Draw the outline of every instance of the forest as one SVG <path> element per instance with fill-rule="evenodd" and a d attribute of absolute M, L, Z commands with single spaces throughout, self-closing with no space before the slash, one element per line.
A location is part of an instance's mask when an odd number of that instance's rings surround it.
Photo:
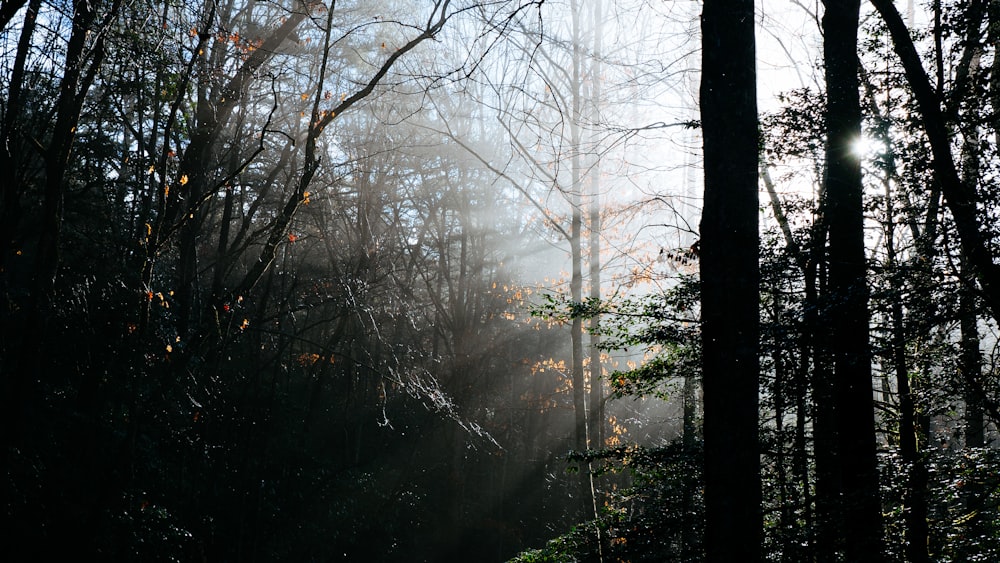
<path fill-rule="evenodd" d="M 838 0 L 779 2 L 731 0 L 0 0 L 0 378 L 4 560 L 496 562 L 991 562 L 1000 556 L 1000 0 Z"/>

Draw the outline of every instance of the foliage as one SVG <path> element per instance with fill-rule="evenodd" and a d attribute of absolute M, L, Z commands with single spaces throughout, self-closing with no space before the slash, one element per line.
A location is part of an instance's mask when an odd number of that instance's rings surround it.
<path fill-rule="evenodd" d="M 598 551 L 608 561 L 674 561 L 678 562 L 699 561 L 703 531 L 703 515 L 700 444 L 685 446 L 681 439 L 664 446 L 649 448 L 632 445 L 571 456 L 577 462 L 595 462 L 601 465 L 595 471 L 598 476 L 610 472 L 626 472 L 634 478 L 631 486 L 612 494 L 599 519 L 578 525 L 565 534 L 551 540 L 543 548 L 524 552 L 510 561 L 518 563 L 578 561 L 597 560 Z"/>
<path fill-rule="evenodd" d="M 564 295 L 542 294 L 543 301 L 532 309 L 532 315 L 550 321 L 566 322 L 576 317 L 589 318 L 600 315 L 604 321 L 597 330 L 602 337 L 601 350 L 618 351 L 642 358 L 633 368 L 615 371 L 608 379 L 615 398 L 654 396 L 666 400 L 671 393 L 668 385 L 698 372 L 700 361 L 700 352 L 697 313 L 697 280 L 692 277 L 682 277 L 668 290 L 634 298 L 611 300 L 586 299 L 580 303 L 573 303 Z"/>
<path fill-rule="evenodd" d="M 931 527 L 930 548 L 937 561 L 993 561 L 1000 552 L 1000 530 L 997 526 L 1000 503 L 1000 484 L 994 470 L 1000 459 L 996 451 L 988 448 L 954 450 L 947 448 L 934 448 L 926 453 L 930 477 L 927 490 L 931 491 L 929 517 Z M 904 491 L 906 466 L 895 449 L 881 455 L 884 500 L 886 507 L 888 548 L 891 553 L 902 554 L 904 535 L 903 508 L 899 501 Z M 897 560 L 904 560 L 898 554 Z"/>

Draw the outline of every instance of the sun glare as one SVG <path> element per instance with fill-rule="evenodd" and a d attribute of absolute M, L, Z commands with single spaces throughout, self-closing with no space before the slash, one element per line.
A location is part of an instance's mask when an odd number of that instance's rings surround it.
<path fill-rule="evenodd" d="M 859 158 L 881 155 L 885 152 L 885 144 L 881 140 L 863 135 L 853 141 L 851 145 L 851 153 Z"/>

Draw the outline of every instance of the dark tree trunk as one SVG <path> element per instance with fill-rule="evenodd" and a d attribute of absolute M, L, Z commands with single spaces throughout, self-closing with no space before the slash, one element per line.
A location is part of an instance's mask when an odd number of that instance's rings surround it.
<path fill-rule="evenodd" d="M 32 0 L 24 16 L 18 46 L 8 78 L 6 109 L 0 129 L 0 168 L 7 177 L 0 184 L 0 274 L 0 326 L 0 380 L 3 386 L 3 427 L 0 433 L 4 438 L 5 456 L 14 450 L 6 447 L 19 432 L 22 418 L 19 414 L 23 406 L 22 393 L 28 372 L 26 367 L 22 372 L 22 362 L 29 362 L 23 351 L 25 313 L 15 314 L 22 306 L 11 296 L 20 292 L 20 286 L 29 283 L 23 273 L 13 272 L 8 261 L 16 256 L 19 242 L 18 232 L 23 212 L 21 198 L 27 186 L 27 178 L 21 177 L 21 142 L 17 119 L 20 115 L 26 60 L 32 46 L 32 41 L 41 0 Z"/>
<path fill-rule="evenodd" d="M 968 381 L 979 381 L 981 377 L 982 365 L 982 354 L 980 350 L 980 338 L 978 330 L 978 316 L 975 308 L 975 297 L 968 291 L 963 291 L 960 297 L 961 361 L 960 368 L 966 380 L 965 403 L 965 447 L 970 448 L 980 448 L 985 446 L 985 426 L 982 390 L 968 384 Z"/>
<path fill-rule="evenodd" d="M 948 132 L 946 116 L 941 107 L 941 97 L 932 85 L 911 37 L 901 16 L 891 0 L 870 0 L 885 22 L 892 39 L 895 50 L 904 68 L 908 83 L 916 101 L 932 152 L 932 164 L 936 179 L 939 183 L 947 205 L 952 214 L 962 253 L 968 261 L 969 267 L 983 291 L 983 298 L 994 319 L 1000 318 L 1000 265 L 996 264 L 995 253 L 988 243 L 985 224 L 976 207 L 977 196 L 975 186 L 967 184 L 960 176 L 951 149 L 951 138 Z"/>
<path fill-rule="evenodd" d="M 706 558 L 707 562 L 760 561 L 762 520 L 758 421 L 759 355 L 758 125 L 757 120 L 753 1 L 706 0 L 702 16 L 703 64 L 700 98 L 704 141 L 705 188 L 701 232 L 701 278 L 705 456 Z"/>
<path fill-rule="evenodd" d="M 820 320 L 817 284 L 825 280 L 825 271 L 817 268 L 823 261 L 826 244 L 826 228 L 822 212 L 823 191 L 821 191 L 808 247 L 805 251 L 796 240 L 767 167 L 761 166 L 761 175 L 770 200 L 773 212 L 785 239 L 786 246 L 802 273 L 805 292 L 801 335 L 798 340 L 800 355 L 794 374 L 794 385 L 796 417 L 792 459 L 793 471 L 804 502 L 803 517 L 807 534 L 803 548 L 816 554 L 816 561 L 832 560 L 837 550 L 837 536 L 832 526 L 819 525 L 821 536 L 815 537 L 817 517 L 822 523 L 832 521 L 836 501 L 839 497 L 839 481 L 836 477 L 835 432 L 830 386 L 831 379 L 824 345 L 827 341 Z M 807 396 L 810 385 L 810 374 L 814 377 L 813 383 L 815 408 L 812 416 L 816 473 L 815 512 L 810 499 L 810 481 L 806 432 L 808 412 Z M 828 397 L 822 401 L 816 401 L 816 397 Z M 777 366 L 779 353 L 775 360 Z"/>
<path fill-rule="evenodd" d="M 903 505 L 905 529 L 905 551 L 908 561 L 914 563 L 929 562 L 930 558 L 928 553 L 927 488 L 928 476 L 920 448 L 921 440 L 917 439 L 921 432 L 918 422 L 914 398 L 915 394 L 910 384 L 909 371 L 905 354 L 905 339 L 903 311 L 899 296 L 894 296 L 891 306 L 892 328 L 892 361 L 897 381 L 900 406 L 899 433 L 900 454 L 907 470 L 907 485 L 904 492 Z M 894 250 L 889 250 L 890 257 L 894 255 Z M 890 262 L 890 268 L 895 269 L 895 265 Z"/>
<path fill-rule="evenodd" d="M 36 264 L 36 289 L 48 295 L 53 289 L 59 264 L 59 251 L 63 216 L 64 180 L 70 161 L 70 157 L 85 92 L 84 67 L 87 61 L 86 42 L 97 16 L 96 7 L 89 2 L 75 2 L 73 9 L 72 33 L 67 44 L 65 60 L 65 71 L 60 84 L 60 89 L 51 143 L 45 156 L 45 180 L 41 220 L 42 226 L 38 249 L 38 260 Z"/>
<path fill-rule="evenodd" d="M 984 401 L 981 386 L 972 384 L 981 380 L 983 362 L 978 327 L 978 318 L 974 294 L 968 288 L 962 288 L 959 298 L 959 309 L 961 338 L 960 345 L 960 367 L 965 385 L 964 442 L 966 448 L 983 448 L 985 444 Z M 984 519 L 980 513 L 984 506 L 984 488 L 982 483 L 974 479 L 965 487 L 963 495 L 967 513 L 974 516 L 966 523 L 968 537 L 980 537 L 984 532 Z"/>
<path fill-rule="evenodd" d="M 816 560 L 820 562 L 837 561 L 837 553 L 842 549 L 843 539 L 841 528 L 841 496 L 842 486 L 837 435 L 836 407 L 834 396 L 833 373 L 831 367 L 831 351 L 829 347 L 829 328 L 819 310 L 818 280 L 825 289 L 827 275 L 825 267 L 807 273 L 806 284 L 806 302 L 814 305 L 807 309 L 805 323 L 812 360 L 813 416 L 814 452 L 816 467 L 815 502 L 816 518 L 815 542 L 816 550 Z"/>
<path fill-rule="evenodd" d="M 788 475 L 787 459 L 785 448 L 785 431 L 784 420 L 786 413 L 786 399 L 785 394 L 789 373 L 788 366 L 783 349 L 778 342 L 772 342 L 771 356 L 773 364 L 774 376 L 772 387 L 772 393 L 774 405 L 775 435 L 773 447 L 775 480 L 779 502 L 779 514 L 780 546 L 783 561 L 788 561 L 795 557 L 795 549 L 798 542 L 793 538 L 797 522 L 793 512 L 794 506 Z M 782 338 L 784 322 L 783 301 L 781 294 L 783 288 L 777 284 L 772 290 L 772 312 L 775 336 L 775 340 Z"/>
<path fill-rule="evenodd" d="M 4 0 L 0 2 L 0 30 L 4 30 L 20 9 L 26 2 L 26 0 Z"/>
<path fill-rule="evenodd" d="M 883 561 L 882 523 L 877 469 L 872 380 L 869 344 L 869 320 L 864 235 L 861 167 L 859 159 L 852 154 L 851 146 L 861 135 L 861 116 L 858 73 L 857 40 L 860 0 L 827 0 L 823 20 L 825 73 L 828 92 L 826 116 L 826 172 L 827 218 L 829 229 L 829 289 L 826 311 L 832 332 L 831 345 L 834 363 L 834 390 L 842 497 L 842 524 L 846 560 L 853 561 Z"/>
<path fill-rule="evenodd" d="M 21 191 L 25 189 L 24 180 L 18 176 L 21 167 L 19 147 L 22 143 L 17 120 L 23 110 L 21 106 L 27 57 L 32 47 L 32 40 L 41 4 L 41 0 L 32 0 L 24 16 L 17 49 L 13 59 L 13 65 L 8 75 L 7 104 L 0 127 L 0 170 L 4 170 L 7 177 L 0 187 L 2 194 L 0 201 L 0 273 L 7 277 L 7 260 L 11 258 L 16 250 L 15 236 L 21 217 Z M 6 299 L 7 291 L 1 291 L 0 299 Z"/>

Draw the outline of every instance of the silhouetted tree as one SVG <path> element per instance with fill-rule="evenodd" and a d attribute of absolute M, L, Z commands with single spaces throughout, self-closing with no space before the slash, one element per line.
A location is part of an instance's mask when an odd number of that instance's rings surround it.
<path fill-rule="evenodd" d="M 705 1 L 702 17 L 702 53 L 701 112 L 704 143 L 705 191 L 701 224 L 700 261 L 705 460 L 706 560 L 711 562 L 756 561 L 761 559 L 762 518 L 761 509 L 760 454 L 758 431 L 759 357 L 758 174 L 758 139 L 753 2 Z"/>

